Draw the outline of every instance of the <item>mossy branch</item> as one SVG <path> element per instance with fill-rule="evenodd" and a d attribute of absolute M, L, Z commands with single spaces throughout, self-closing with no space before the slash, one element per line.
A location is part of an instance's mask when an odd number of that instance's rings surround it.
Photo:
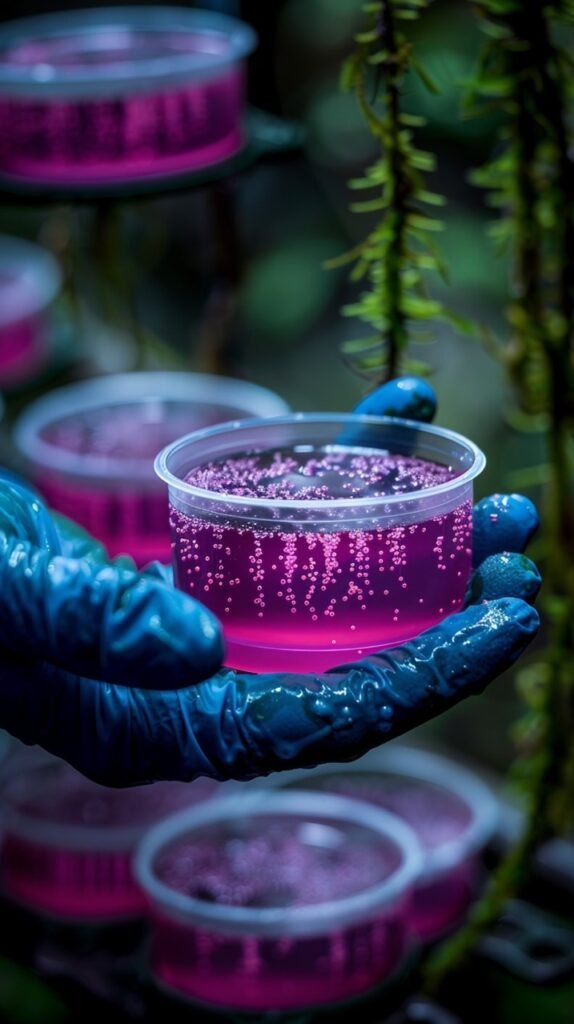
<path fill-rule="evenodd" d="M 368 20 L 366 28 L 356 36 L 357 48 L 343 65 L 342 88 L 354 92 L 367 126 L 380 145 L 381 155 L 362 177 L 349 182 L 351 190 L 367 192 L 367 197 L 351 203 L 351 211 L 361 214 L 380 213 L 380 218 L 361 244 L 326 265 L 333 267 L 352 264 L 351 280 L 368 285 L 355 302 L 343 308 L 344 315 L 356 318 L 369 327 L 370 335 L 344 343 L 342 352 L 352 367 L 375 382 L 392 378 L 405 368 L 407 344 L 427 321 L 450 318 L 460 329 L 465 324 L 429 295 L 427 280 L 429 270 L 445 276 L 444 266 L 431 234 L 442 229 L 442 222 L 429 214 L 428 209 L 443 206 L 443 197 L 430 191 L 425 185 L 424 174 L 434 169 L 434 156 L 417 148 L 413 140 L 413 129 L 424 124 L 424 120 L 401 109 L 401 89 L 406 76 L 411 72 L 417 73 L 428 88 L 435 90 L 435 86 L 414 55 L 412 44 L 401 29 L 401 22 L 415 20 L 428 4 L 428 0 L 382 0 L 363 6 Z"/>
<path fill-rule="evenodd" d="M 547 423 L 548 484 L 544 495 L 543 528 L 546 585 L 543 605 L 548 627 L 548 643 L 539 663 L 519 672 L 517 685 L 529 709 L 515 729 L 520 752 L 513 775 L 521 780 L 527 802 L 524 831 L 492 877 L 482 900 L 472 910 L 466 927 L 432 955 L 426 969 L 427 988 L 436 992 L 447 976 L 462 963 L 499 914 L 506 900 L 520 892 L 540 842 L 574 827 L 574 522 L 571 511 L 574 486 L 571 443 L 574 410 L 574 173 L 568 128 L 572 118 L 572 61 L 557 43 L 559 21 L 574 27 L 573 0 L 525 4 L 519 0 L 482 0 L 473 4 L 487 38 L 469 100 L 469 109 L 479 109 L 483 97 L 488 97 L 503 115 L 502 153 L 473 176 L 476 183 L 487 189 L 492 203 L 504 212 L 496 227 L 496 236 L 510 251 L 513 263 L 512 300 L 507 313 L 511 336 L 501 353 L 523 413 L 535 419 L 543 415 Z"/>

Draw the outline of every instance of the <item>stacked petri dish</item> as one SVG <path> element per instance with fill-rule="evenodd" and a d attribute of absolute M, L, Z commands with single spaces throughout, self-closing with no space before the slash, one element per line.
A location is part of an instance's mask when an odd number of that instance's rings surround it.
<path fill-rule="evenodd" d="M 150 831 L 136 849 L 135 874 L 148 899 L 151 934 L 150 970 L 156 987 L 173 996 L 217 1010 L 252 1012 L 289 1012 L 344 1003 L 390 983 L 408 959 L 410 898 L 420 869 L 420 851 L 415 835 L 397 817 L 338 796 L 322 794 L 260 791 L 227 798 L 174 816 Z"/>
<path fill-rule="evenodd" d="M 42 366 L 48 355 L 49 309 L 60 288 L 61 276 L 57 263 L 49 253 L 36 244 L 0 234 L 0 386 L 10 388 L 35 375 Z"/>
<path fill-rule="evenodd" d="M 37 914 L 65 922 L 102 924 L 142 917 L 147 904 L 133 876 L 132 863 L 133 850 L 147 829 L 175 811 L 218 795 L 218 783 L 200 779 L 191 784 L 177 783 L 158 783 L 130 789 L 112 789 L 95 784 L 65 763 L 42 753 L 37 756 L 16 758 L 0 782 L 0 819 L 2 823 L 0 854 L 0 888 L 4 898 Z"/>
<path fill-rule="evenodd" d="M 326 765 L 309 771 L 288 773 L 271 777 L 266 784 L 279 790 L 316 791 L 338 795 L 388 811 L 400 817 L 416 834 L 422 849 L 423 859 L 421 875 L 416 885 L 410 911 L 410 927 L 423 943 L 434 941 L 459 925 L 476 895 L 482 873 L 482 855 L 497 826 L 498 803 L 491 791 L 477 775 L 454 759 L 420 748 L 392 744 L 372 752 L 364 758 L 344 766 Z"/>
<path fill-rule="evenodd" d="M 116 7 L 62 12 L 12 21 L 0 29 L 0 175 L 14 179 L 46 184 L 97 185 L 177 175 L 208 167 L 230 158 L 243 148 L 246 140 L 245 107 L 246 58 L 256 45 L 255 33 L 244 23 L 212 12 L 160 5 L 148 7 Z"/>
<path fill-rule="evenodd" d="M 105 545 L 110 555 L 130 554 L 140 566 L 154 559 L 169 561 L 171 555 L 167 497 L 153 471 L 153 459 L 164 445 L 192 429 L 250 415 L 269 418 L 285 412 L 289 408 L 278 395 L 256 384 L 224 377 L 167 371 L 112 375 L 81 382 L 52 392 L 29 405 L 17 423 L 14 432 L 15 445 L 33 483 L 53 509 L 77 522 Z"/>

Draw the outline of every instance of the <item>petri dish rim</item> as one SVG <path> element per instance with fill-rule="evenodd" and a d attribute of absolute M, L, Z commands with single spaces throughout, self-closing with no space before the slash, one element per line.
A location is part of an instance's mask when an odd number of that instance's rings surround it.
<path fill-rule="evenodd" d="M 462 837 L 449 840 L 424 853 L 420 882 L 425 884 L 444 872 L 449 870 L 480 850 L 495 832 L 499 816 L 498 802 L 490 788 L 470 768 L 443 754 L 423 748 L 400 744 L 387 747 L 376 748 L 359 760 L 350 763 L 321 765 L 313 769 L 313 776 L 324 779 L 330 776 L 366 776 L 395 775 L 427 783 L 456 796 L 469 809 L 470 821 Z M 312 791 L 312 779 L 306 770 L 297 770 L 277 778 L 273 776 L 259 782 L 260 787 L 284 791 L 300 782 L 307 782 L 306 790 Z M 351 796 L 353 800 L 362 798 Z"/>
<path fill-rule="evenodd" d="M 2 813 L 2 832 L 36 845 L 76 852 L 99 853 L 130 853 L 139 841 L 156 823 L 144 820 L 134 824 L 91 825 L 87 823 L 71 824 L 49 821 L 17 808 L 10 798 L 10 790 L 20 779 L 32 776 L 44 777 L 46 772 L 58 772 L 62 766 L 51 758 L 44 763 L 35 763 L 18 771 L 10 770 L 0 781 L 0 809 Z M 215 800 L 224 799 L 214 791 L 209 798 Z"/>
<path fill-rule="evenodd" d="M 272 417 L 289 411 L 289 405 L 276 393 L 260 385 L 239 379 L 198 372 L 176 371 L 144 371 L 128 374 L 103 375 L 62 387 L 34 401 L 19 417 L 14 427 L 13 436 L 16 447 L 29 463 L 62 475 L 87 481 L 100 478 L 115 481 L 142 479 L 155 483 L 151 461 L 93 455 L 70 452 L 43 439 L 40 432 L 53 424 L 76 414 L 139 403 L 146 399 L 185 404 L 198 402 L 230 407 L 231 414 L 244 406 L 246 412 L 254 406 L 260 409 L 259 417 Z"/>
<path fill-rule="evenodd" d="M 401 898 L 420 876 L 422 862 L 420 845 L 413 831 L 399 818 L 389 812 L 364 805 L 358 805 L 348 798 L 313 792 L 302 794 L 256 789 L 254 793 L 223 797 L 215 802 L 175 814 L 150 829 L 137 845 L 134 856 L 134 875 L 152 904 L 191 925 L 210 928 L 229 934 L 245 933 L 261 936 L 322 934 L 325 930 L 372 917 L 376 911 Z M 306 815 L 360 825 L 392 842 L 401 854 L 401 863 L 385 880 L 352 896 L 295 908 L 247 908 L 209 903 L 179 892 L 157 878 L 153 870 L 153 861 L 162 848 L 179 838 L 183 839 L 195 828 L 250 816 L 268 815 L 277 817 L 283 814 L 289 816 Z"/>
<path fill-rule="evenodd" d="M 368 510 L 372 516 L 379 509 L 389 512 L 398 508 L 403 509 L 410 504 L 423 498 L 428 504 L 468 485 L 481 473 L 486 464 L 486 456 L 472 441 L 453 431 L 416 421 L 389 416 L 381 417 L 334 413 L 309 413 L 297 412 L 286 416 L 266 418 L 264 422 L 254 419 L 230 421 L 186 435 L 164 448 L 155 459 L 154 466 L 157 476 L 167 484 L 169 490 L 204 503 L 205 508 L 210 503 L 224 505 L 229 512 L 248 509 L 254 512 L 275 509 L 284 513 L 323 513 L 318 518 L 327 518 L 330 513 L 347 507 L 354 510 Z M 275 426 L 294 426 L 298 424 L 323 425 L 336 421 L 340 426 L 395 427 L 421 435 L 454 443 L 473 457 L 472 465 L 463 473 L 444 483 L 418 491 L 387 496 L 345 499 L 298 499 L 290 500 L 246 497 L 200 488 L 183 480 L 171 471 L 167 462 L 177 453 L 188 446 L 228 433 L 262 427 L 267 431 Z M 231 456 L 233 448 L 225 453 Z"/>
<path fill-rule="evenodd" d="M 113 94 L 119 88 L 129 90 L 130 94 L 208 78 L 248 56 L 257 46 L 257 34 L 247 23 L 217 12 L 173 6 L 111 7 L 59 12 L 16 19 L 5 24 L 0 30 L 0 95 L 37 97 L 43 101 L 55 97 L 72 99 L 81 97 L 93 98 Z M 109 31 L 115 29 L 137 32 L 158 30 L 224 36 L 228 42 L 228 52 L 203 56 L 192 54 L 173 55 L 105 66 L 99 69 L 95 80 L 93 67 L 67 73 L 60 71 L 51 75 L 46 67 L 9 65 L 1 59 L 2 52 L 15 44 L 52 39 L 82 31 L 92 33 Z"/>
<path fill-rule="evenodd" d="M 57 263 L 53 256 L 38 244 L 12 236 L 0 234 L 0 272 L 4 270 L 13 272 L 18 280 L 24 298 L 20 301 L 3 301 L 0 305 L 0 329 L 6 328 L 41 312 L 55 299 L 61 287 L 62 275 Z"/>

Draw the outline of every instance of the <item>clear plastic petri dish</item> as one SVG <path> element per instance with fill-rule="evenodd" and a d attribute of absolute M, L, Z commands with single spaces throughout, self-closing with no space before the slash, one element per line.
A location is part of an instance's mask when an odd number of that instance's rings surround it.
<path fill-rule="evenodd" d="M 145 910 L 145 901 L 133 876 L 132 851 L 148 828 L 175 811 L 219 795 L 218 783 L 202 778 L 190 784 L 165 782 L 128 789 L 112 789 L 95 784 L 63 762 L 41 755 L 28 763 L 24 759 L 18 769 L 7 772 L 0 785 L 0 819 L 2 823 L 2 840 L 0 850 L 0 885 L 4 897 L 39 914 L 63 921 L 102 923 L 141 917 Z"/>
<path fill-rule="evenodd" d="M 246 59 L 257 43 L 254 31 L 242 22 L 213 12 L 161 5 L 146 7 L 116 7 L 60 12 L 8 22 L 0 30 L 0 174 L 42 183 L 97 184 L 166 176 L 197 170 L 232 158 L 245 144 Z"/>
<path fill-rule="evenodd" d="M 223 622 L 228 666 L 249 671 L 318 671 L 409 640 L 461 607 L 470 573 L 473 482 L 486 463 L 483 455 L 470 440 L 441 428 L 399 419 L 299 413 L 266 421 L 234 422 L 197 432 L 170 445 L 156 458 L 156 473 L 168 486 L 175 584 L 206 604 Z"/>
<path fill-rule="evenodd" d="M 9 387 L 37 373 L 47 356 L 48 311 L 60 288 L 61 276 L 57 263 L 49 253 L 36 244 L 0 234 L 0 386 Z"/>
<path fill-rule="evenodd" d="M 357 761 L 346 765 L 324 765 L 309 771 L 291 772 L 271 777 L 263 784 L 279 790 L 318 791 L 339 795 L 389 811 L 404 820 L 417 836 L 422 850 L 422 870 L 416 885 L 409 914 L 410 926 L 422 942 L 431 942 L 459 925 L 477 894 L 482 874 L 481 855 L 496 831 L 498 820 L 498 801 L 479 776 L 453 758 L 418 748 L 393 744 L 374 751 Z"/>
<path fill-rule="evenodd" d="M 157 986 L 179 997 L 215 1008 L 249 1012 L 297 1010 L 318 1005 L 331 1005 L 357 997 L 388 981 L 402 965 L 409 951 L 408 914 L 410 895 L 420 869 L 420 851 L 414 834 L 396 817 L 333 795 L 255 791 L 177 815 L 150 831 L 135 851 L 135 873 L 148 899 L 151 931 L 150 971 Z"/>
<path fill-rule="evenodd" d="M 154 474 L 153 460 L 163 446 L 189 430 L 242 416 L 273 417 L 288 410 L 286 403 L 272 391 L 248 382 L 213 375 L 170 371 L 136 373 L 105 376 L 58 389 L 30 404 L 14 427 L 14 442 L 32 481 L 51 507 L 80 524 L 105 545 L 111 555 L 130 554 L 140 566 L 154 559 L 168 562 L 171 556 L 166 492 Z"/>

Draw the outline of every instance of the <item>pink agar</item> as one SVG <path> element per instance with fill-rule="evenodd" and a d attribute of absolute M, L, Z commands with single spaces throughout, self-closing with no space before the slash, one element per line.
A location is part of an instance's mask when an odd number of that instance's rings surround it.
<path fill-rule="evenodd" d="M 170 519 L 177 585 L 207 605 L 224 624 L 228 666 L 254 672 L 323 670 L 409 640 L 462 606 L 471 563 L 471 503 L 466 500 L 451 511 L 409 525 L 377 528 L 375 515 L 372 529 L 318 529 L 310 523 L 279 522 L 233 518 L 189 515 L 171 506 Z M 311 455 L 291 449 L 224 459 L 194 469 L 186 479 L 195 486 L 213 492 L 252 498 L 268 498 L 281 517 L 281 501 L 368 498 L 413 493 L 447 482 L 454 476 L 450 468 L 418 458 L 384 453 L 315 450 Z"/>
<path fill-rule="evenodd" d="M 170 556 L 167 496 L 153 473 L 153 459 L 162 448 L 179 436 L 200 428 L 211 426 L 245 413 L 232 407 L 190 401 L 188 405 L 176 402 L 150 400 L 118 406 L 112 405 L 61 418 L 43 429 L 40 437 L 57 451 L 86 457 L 85 474 L 37 470 L 36 484 L 50 506 L 82 526 L 105 546 L 111 556 L 129 553 L 140 567 L 155 559 L 168 563 Z M 120 479 L 105 476 L 105 461 L 101 463 L 102 475 L 89 472 L 90 457 L 106 460 L 125 460 L 125 472 Z"/>
<path fill-rule="evenodd" d="M 223 925 L 220 933 L 154 912 L 153 972 L 159 982 L 196 1001 L 241 1010 L 286 1010 L 341 1001 L 363 993 L 387 980 L 403 960 L 408 939 L 406 926 L 407 904 L 403 896 L 398 902 L 374 909 L 364 920 L 343 926 L 337 921 L 336 903 L 331 920 L 319 934 L 282 934 L 275 936 L 229 932 Z M 158 857 L 155 867 L 157 877 L 177 892 L 226 907 L 293 909 L 350 897 L 384 881 L 398 866 L 398 852 L 389 845 L 362 845 L 359 830 L 339 847 L 307 844 L 291 825 L 278 822 L 268 823 L 264 833 L 243 838 L 233 835 L 183 840 Z"/>
<path fill-rule="evenodd" d="M 461 846 L 459 857 L 454 856 L 450 865 L 419 880 L 415 888 L 409 913 L 410 927 L 421 940 L 430 942 L 456 926 L 465 914 L 475 894 L 480 868 L 478 855 L 465 853 L 466 838 L 474 820 L 472 809 L 461 797 L 443 787 L 421 779 L 389 773 L 352 772 L 346 775 L 333 773 L 324 776 L 311 774 L 308 780 L 303 784 L 305 788 L 320 789 L 369 803 L 395 814 L 407 823 L 417 836 L 424 854 L 428 855 L 450 846 Z"/>
<path fill-rule="evenodd" d="M 197 170 L 234 156 L 244 145 L 243 115 L 245 86 L 243 66 L 238 61 L 225 66 L 219 74 L 151 90 L 129 91 L 105 96 L 78 94 L 63 98 L 14 96 L 4 95 L 0 100 L 0 167 L 3 173 L 40 182 L 93 184 L 175 174 Z M 111 65 L 140 64 L 145 82 L 145 60 L 205 52 L 207 45 L 225 53 L 226 39 L 187 32 L 122 31 L 111 26 L 106 31 L 79 33 L 27 41 L 7 49 L 0 56 L 0 65 L 24 68 L 45 67 L 52 74 L 93 69 L 95 82 Z"/>
<path fill-rule="evenodd" d="M 0 382 L 10 384 L 36 372 L 43 359 L 44 328 L 42 317 L 34 312 L 30 315 L 25 315 L 0 326 Z M 25 286 L 19 274 L 0 270 L 0 308 L 13 302 L 15 297 L 19 293 L 18 299 L 24 306 L 26 301 L 24 290 Z M 32 305 L 36 296 L 32 296 Z"/>
<path fill-rule="evenodd" d="M 125 790 L 110 789 L 93 783 L 66 765 L 55 763 L 18 774 L 5 782 L 0 801 L 9 812 L 3 829 L 0 869 L 3 894 L 37 911 L 64 918 L 102 920 L 143 915 L 147 903 L 132 874 L 133 849 L 146 829 L 171 813 L 209 798 L 218 785 L 203 778 L 190 785 L 180 783 L 161 783 Z"/>

